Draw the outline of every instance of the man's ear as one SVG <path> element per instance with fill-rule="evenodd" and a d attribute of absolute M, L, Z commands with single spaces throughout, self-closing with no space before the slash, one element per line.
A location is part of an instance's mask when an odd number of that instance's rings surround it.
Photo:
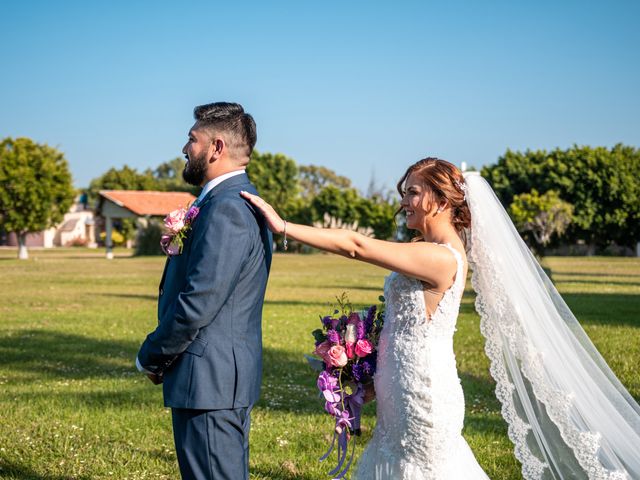
<path fill-rule="evenodd" d="M 225 141 L 221 138 L 217 137 L 212 140 L 210 147 L 210 158 L 209 162 L 211 163 L 214 161 L 219 159 L 223 152 L 226 147 Z"/>

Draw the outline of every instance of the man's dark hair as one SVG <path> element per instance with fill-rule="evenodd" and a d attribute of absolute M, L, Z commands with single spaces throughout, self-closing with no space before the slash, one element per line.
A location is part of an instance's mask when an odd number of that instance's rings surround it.
<path fill-rule="evenodd" d="M 223 132 L 231 134 L 232 139 L 235 143 L 229 147 L 236 148 L 240 148 L 245 147 L 247 156 L 251 155 L 257 139 L 255 119 L 249 114 L 244 112 L 243 107 L 236 103 L 216 102 L 195 107 L 194 112 L 194 118 L 198 121 L 198 125 L 213 132 Z"/>

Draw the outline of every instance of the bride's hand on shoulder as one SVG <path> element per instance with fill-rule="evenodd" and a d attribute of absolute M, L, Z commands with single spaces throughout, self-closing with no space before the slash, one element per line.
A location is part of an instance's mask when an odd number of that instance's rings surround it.
<path fill-rule="evenodd" d="M 267 223 L 268 228 L 275 233 L 282 233 L 284 230 L 284 221 L 278 214 L 271 205 L 258 196 L 245 191 L 241 191 L 240 195 L 247 200 L 262 213 Z"/>

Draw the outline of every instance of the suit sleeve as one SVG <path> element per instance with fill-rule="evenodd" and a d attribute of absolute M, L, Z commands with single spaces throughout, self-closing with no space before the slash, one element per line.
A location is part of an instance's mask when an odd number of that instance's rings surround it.
<path fill-rule="evenodd" d="M 205 218 L 197 218 L 192 232 L 193 238 L 188 261 L 185 286 L 177 298 L 175 308 L 170 308 L 165 316 L 161 319 L 155 331 L 148 335 L 140 350 L 138 357 L 142 365 L 156 372 L 161 372 L 190 345 L 200 330 L 214 321 L 218 313 L 232 292 L 240 274 L 242 265 L 249 252 L 251 231 L 246 223 L 250 216 L 247 204 L 240 199 L 221 199 L 209 209 Z"/>

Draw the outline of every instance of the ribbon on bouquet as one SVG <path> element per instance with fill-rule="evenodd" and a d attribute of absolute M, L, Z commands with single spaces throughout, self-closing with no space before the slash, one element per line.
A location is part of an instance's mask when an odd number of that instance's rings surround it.
<path fill-rule="evenodd" d="M 364 389 L 361 383 L 358 383 L 356 391 L 351 395 L 346 396 L 344 399 L 345 410 L 338 415 L 336 419 L 336 425 L 331 445 L 326 453 L 320 458 L 320 462 L 326 460 L 334 449 L 337 440 L 337 449 L 338 462 L 335 468 L 330 471 L 329 475 L 333 476 L 333 480 L 342 480 L 350 468 L 354 458 L 356 441 L 353 438 L 351 452 L 348 460 L 345 465 L 348 449 L 348 444 L 350 437 L 350 431 L 353 431 L 356 435 L 360 435 L 360 428 L 361 412 L 364 401 Z"/>
<path fill-rule="evenodd" d="M 350 411 L 352 415 L 351 419 L 353 420 L 352 425 L 353 423 L 352 429 L 355 434 L 359 436 L 360 432 L 361 411 L 364 403 L 364 388 L 362 384 L 358 382 L 356 392 L 349 396 L 345 397 L 345 404 L 346 408 Z"/>
<path fill-rule="evenodd" d="M 329 475 L 333 476 L 333 480 L 342 480 L 349 469 L 353 461 L 355 450 L 355 439 L 353 439 L 352 444 L 351 454 L 348 462 L 344 466 L 347 454 L 349 437 L 348 429 L 351 425 L 349 420 L 337 420 L 345 426 L 340 432 L 334 431 L 333 439 L 328 451 L 320 458 L 320 462 L 326 460 L 334 449 L 337 439 L 337 449 L 338 462 L 335 468 L 330 471 Z"/>

